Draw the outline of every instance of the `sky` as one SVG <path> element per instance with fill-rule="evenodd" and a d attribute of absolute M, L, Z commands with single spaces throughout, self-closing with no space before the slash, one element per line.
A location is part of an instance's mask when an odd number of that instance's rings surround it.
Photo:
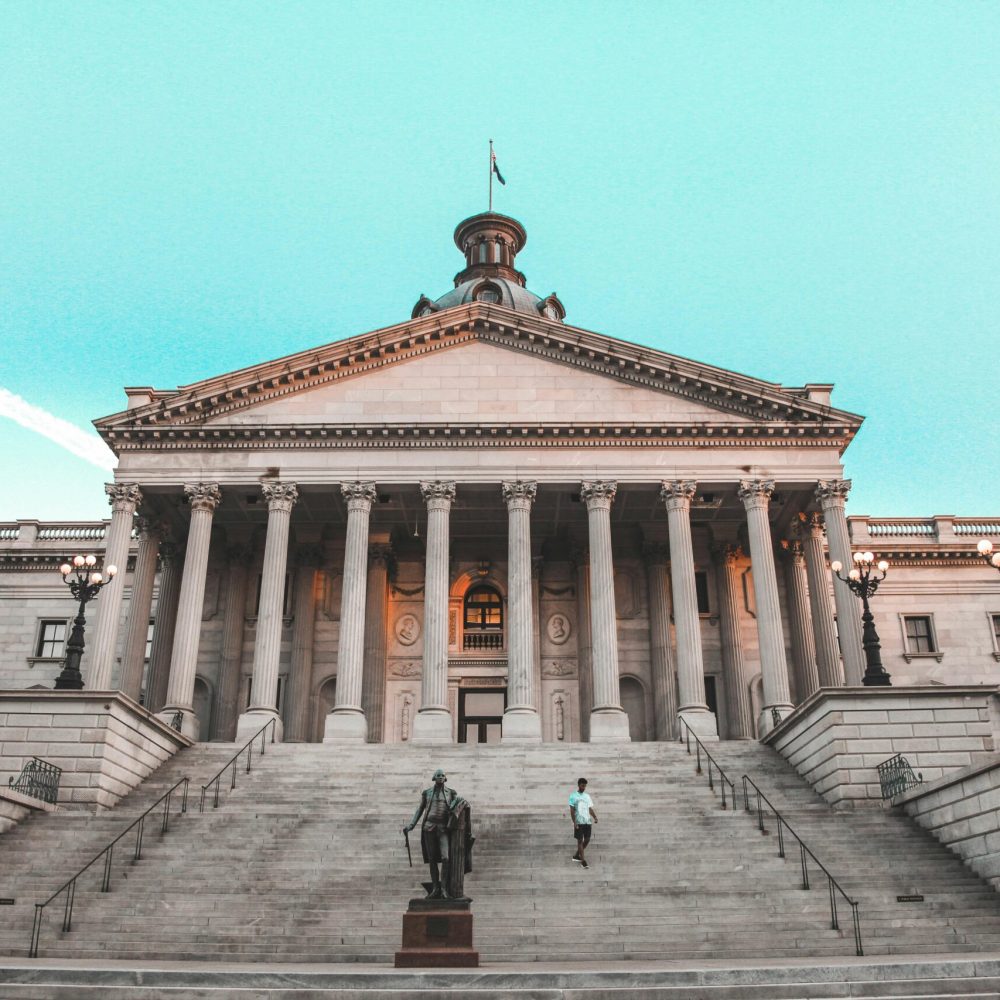
<path fill-rule="evenodd" d="M 407 319 L 418 295 L 441 296 L 462 264 L 450 237 L 457 221 L 486 209 L 489 138 L 507 183 L 495 191 L 494 209 L 520 219 L 530 235 L 518 262 L 536 293 L 559 292 L 569 323 L 786 385 L 835 382 L 834 404 L 868 418 L 844 459 L 854 484 L 848 513 L 885 516 L 1000 515 L 997 399 L 1000 288 L 1000 3 L 551 2 L 445 3 L 63 2 L 0 0 L 0 494 L 0 520 L 108 517 L 103 487 L 115 462 L 90 425 L 93 419 L 125 408 L 124 385 L 174 387 Z"/>

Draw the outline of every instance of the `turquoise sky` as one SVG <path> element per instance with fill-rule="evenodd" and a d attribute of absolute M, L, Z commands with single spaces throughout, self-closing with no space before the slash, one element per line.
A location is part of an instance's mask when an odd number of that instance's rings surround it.
<path fill-rule="evenodd" d="M 505 178 L 494 207 L 523 221 L 530 239 L 519 261 L 536 293 L 559 292 L 570 323 L 774 381 L 836 383 L 834 403 L 869 418 L 846 458 L 855 486 L 849 511 L 883 515 L 1000 514 L 997 415 L 1000 282 L 1000 3 L 436 3 L 0 2 L 0 335 L 0 518 L 107 517 L 99 461 L 56 417 L 92 434 L 90 419 L 124 408 L 123 385 L 171 387 L 405 319 L 419 294 L 441 295 L 462 263 L 450 239 L 455 222 L 486 207 L 487 141 L 492 136 Z"/>

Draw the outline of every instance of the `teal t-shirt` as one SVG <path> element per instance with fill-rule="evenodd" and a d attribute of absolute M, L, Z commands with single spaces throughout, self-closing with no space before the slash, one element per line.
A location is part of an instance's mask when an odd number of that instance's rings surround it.
<path fill-rule="evenodd" d="M 591 797 L 587 792 L 582 792 L 574 791 L 569 798 L 569 802 L 570 808 L 574 810 L 574 814 L 576 823 L 590 825 L 592 821 L 590 813 L 590 809 L 593 804 Z"/>

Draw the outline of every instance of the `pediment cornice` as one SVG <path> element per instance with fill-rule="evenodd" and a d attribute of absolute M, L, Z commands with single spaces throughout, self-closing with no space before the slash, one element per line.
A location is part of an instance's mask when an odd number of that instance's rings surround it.
<path fill-rule="evenodd" d="M 367 373 L 476 340 L 591 372 L 625 383 L 696 401 L 722 413 L 743 417 L 740 425 L 714 432 L 721 435 L 745 434 L 753 428 L 767 428 L 764 436 L 839 437 L 845 446 L 861 424 L 862 417 L 810 400 L 803 390 L 795 390 L 577 328 L 513 312 L 501 307 L 476 302 L 171 390 L 152 390 L 149 403 L 96 420 L 94 425 L 113 449 L 126 440 L 146 439 L 157 429 L 161 435 L 195 430 L 211 419 L 214 425 L 225 424 L 226 416 L 281 397 L 348 379 L 361 378 Z M 213 438 L 227 428 L 214 426 L 204 432 Z M 254 433 L 244 423 L 232 433 Z M 670 433 L 687 438 L 689 431 L 677 428 Z"/>

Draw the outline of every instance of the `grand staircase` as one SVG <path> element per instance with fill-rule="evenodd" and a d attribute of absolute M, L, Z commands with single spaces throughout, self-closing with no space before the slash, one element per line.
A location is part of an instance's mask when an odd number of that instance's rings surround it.
<path fill-rule="evenodd" d="M 814 868 L 812 890 L 802 890 L 797 850 L 780 860 L 772 821 L 765 836 L 743 810 L 724 810 L 680 744 L 539 746 L 534 748 L 371 746 L 356 748 L 287 744 L 270 746 L 217 809 L 193 807 L 163 838 L 149 831 L 140 863 L 116 862 L 112 893 L 98 893 L 99 870 L 83 879 L 77 892 L 72 933 L 60 932 L 61 906 L 54 903 L 41 931 L 40 954 L 43 961 L 99 960 L 265 963 L 389 963 L 400 941 L 401 913 L 425 876 L 416 835 L 414 869 L 408 867 L 401 831 L 437 765 L 446 768 L 450 784 L 472 803 L 477 842 L 466 891 L 474 900 L 476 943 L 484 963 L 716 962 L 733 963 L 787 958 L 832 961 L 855 954 L 849 907 L 840 905 L 841 930 L 831 930 L 826 880 Z M 1000 946 L 1000 898 L 941 846 L 903 817 L 875 808 L 835 814 L 772 750 L 752 743 L 724 743 L 711 750 L 734 779 L 748 772 L 860 906 L 865 957 L 990 953 Z M 26 957 L 34 903 L 49 894 L 180 776 L 189 774 L 196 789 L 236 748 L 201 744 L 177 756 L 115 810 L 97 816 L 66 811 L 27 822 L 0 840 L 0 896 L 14 897 L 15 905 L 0 907 L 0 954 Z M 600 821 L 588 853 L 589 871 L 576 864 L 566 799 L 579 776 L 586 776 Z M 897 902 L 897 896 L 916 896 L 923 902 Z"/>

